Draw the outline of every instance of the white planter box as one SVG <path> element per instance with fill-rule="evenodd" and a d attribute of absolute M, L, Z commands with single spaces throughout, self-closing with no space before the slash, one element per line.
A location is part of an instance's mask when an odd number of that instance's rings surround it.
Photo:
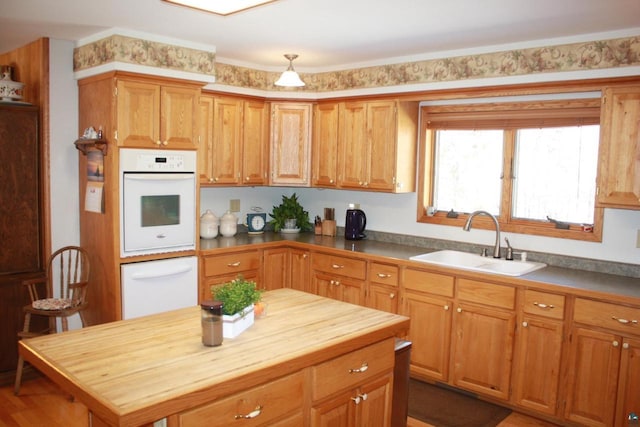
<path fill-rule="evenodd" d="M 254 306 L 252 305 L 244 309 L 243 311 L 232 316 L 224 315 L 222 316 L 223 322 L 223 338 L 235 338 L 251 326 L 254 322 Z"/>

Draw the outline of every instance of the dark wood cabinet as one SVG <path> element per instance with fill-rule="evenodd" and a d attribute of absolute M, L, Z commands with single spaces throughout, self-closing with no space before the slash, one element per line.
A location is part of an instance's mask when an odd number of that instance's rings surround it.
<path fill-rule="evenodd" d="M 0 253 L 0 315 L 2 327 L 0 331 L 0 372 L 15 370 L 17 359 L 17 333 L 23 327 L 23 315 L 22 308 L 29 300 L 27 291 L 22 289 L 21 280 L 42 274 L 44 269 L 42 241 L 42 204 L 41 149 L 38 136 L 38 109 L 32 106 L 4 103 L 0 103 L 0 158 L 2 162 L 0 169 L 0 239 L 3 249 Z"/>

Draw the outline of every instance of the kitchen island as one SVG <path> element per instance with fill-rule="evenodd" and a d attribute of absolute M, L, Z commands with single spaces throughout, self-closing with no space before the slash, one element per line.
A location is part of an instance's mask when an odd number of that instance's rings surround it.
<path fill-rule="evenodd" d="M 337 301 L 289 289 L 264 292 L 263 299 L 267 305 L 267 314 L 236 339 L 225 339 L 220 347 L 204 347 L 201 342 L 200 310 L 197 306 L 150 316 L 89 327 L 84 329 L 22 340 L 18 349 L 27 361 L 89 408 L 93 425 L 133 426 L 145 425 L 166 417 L 168 426 L 198 425 L 207 419 L 207 425 L 229 425 L 236 416 L 247 417 L 248 425 L 313 425 L 338 416 L 377 417 L 376 425 L 389 425 L 395 336 L 403 335 L 409 328 L 409 318 Z M 361 405 L 357 410 L 341 411 L 346 405 Z"/>

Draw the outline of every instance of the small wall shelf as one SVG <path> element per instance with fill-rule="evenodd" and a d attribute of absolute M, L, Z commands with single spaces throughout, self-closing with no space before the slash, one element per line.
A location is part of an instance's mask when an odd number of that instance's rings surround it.
<path fill-rule="evenodd" d="M 107 153 L 107 141 L 102 139 L 79 139 L 74 142 L 77 149 L 85 155 L 90 148 L 95 148 L 100 150 L 106 157 Z"/>

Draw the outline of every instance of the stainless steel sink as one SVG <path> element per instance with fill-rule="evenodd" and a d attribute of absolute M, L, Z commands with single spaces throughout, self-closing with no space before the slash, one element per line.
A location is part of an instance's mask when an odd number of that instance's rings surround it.
<path fill-rule="evenodd" d="M 464 252 L 449 250 L 443 250 L 410 257 L 410 260 L 467 270 L 498 274 L 512 276 L 520 276 L 542 268 L 546 267 L 546 264 L 537 262 L 525 261 L 509 261 L 502 259 L 492 258 Z"/>

